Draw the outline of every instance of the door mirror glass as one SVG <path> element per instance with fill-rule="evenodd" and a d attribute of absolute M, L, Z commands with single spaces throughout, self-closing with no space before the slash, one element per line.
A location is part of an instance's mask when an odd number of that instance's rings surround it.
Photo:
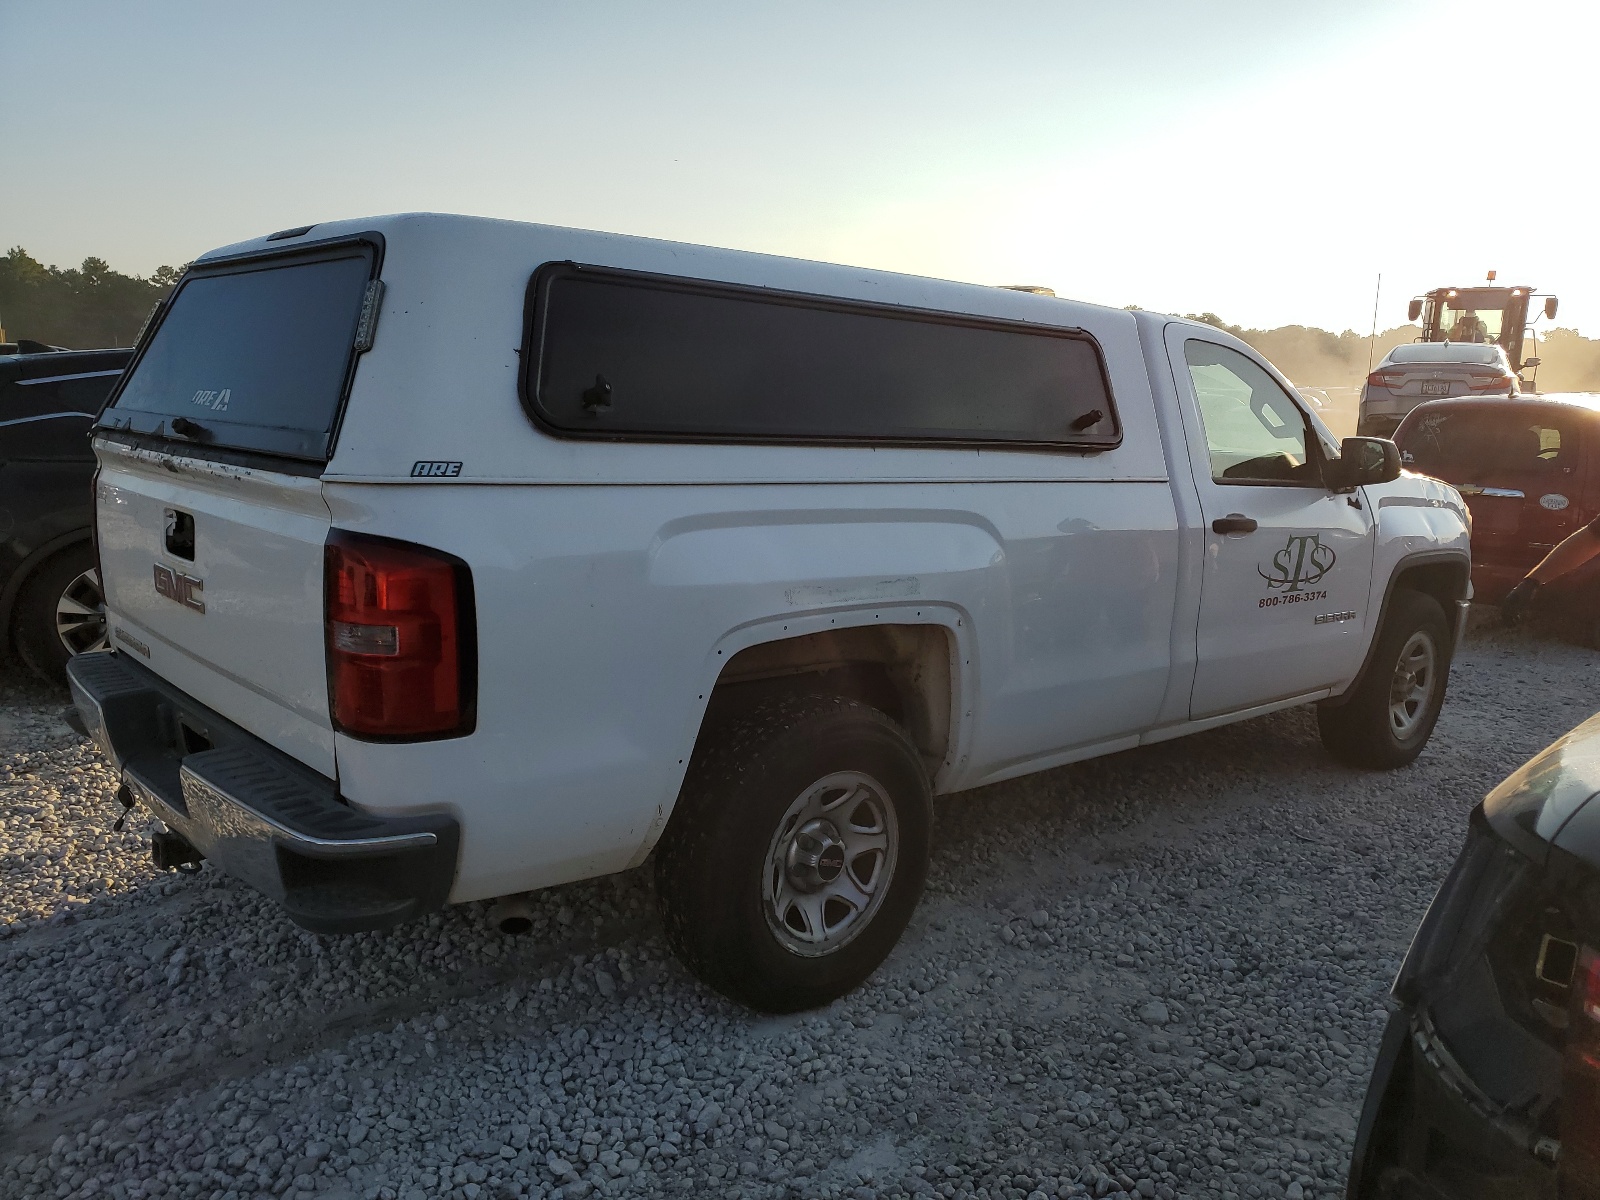
<path fill-rule="evenodd" d="M 1558 308 L 1558 298 L 1553 296 L 1545 297 L 1544 304 L 1544 313 L 1547 319 L 1554 319 Z"/>
<path fill-rule="evenodd" d="M 1419 319 L 1422 311 L 1422 300 L 1419 298 L 1414 298 L 1409 302 L 1408 311 L 1408 320 L 1414 322 Z"/>
<path fill-rule="evenodd" d="M 1359 486 L 1389 482 L 1398 478 L 1401 468 L 1400 452 L 1395 443 L 1388 439 L 1365 437 L 1350 437 L 1342 440 L 1340 458 L 1325 465 L 1325 481 L 1333 490 L 1343 490 Z"/>
<path fill-rule="evenodd" d="M 1541 359 L 1537 357 L 1531 357 L 1524 361 L 1522 365 L 1522 369 L 1531 369 L 1539 367 L 1541 363 Z"/>

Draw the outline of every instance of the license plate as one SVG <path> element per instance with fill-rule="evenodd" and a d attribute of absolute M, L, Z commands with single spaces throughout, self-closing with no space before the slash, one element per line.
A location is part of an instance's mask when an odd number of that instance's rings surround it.
<path fill-rule="evenodd" d="M 1450 394 L 1450 381 L 1422 381 L 1421 386 L 1421 394 L 1428 396 L 1446 396 Z"/>

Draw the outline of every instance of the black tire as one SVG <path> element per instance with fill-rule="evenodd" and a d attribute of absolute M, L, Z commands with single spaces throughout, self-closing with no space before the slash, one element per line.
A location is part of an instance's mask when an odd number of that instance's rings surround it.
<path fill-rule="evenodd" d="M 1442 608 L 1432 597 L 1407 589 L 1395 591 L 1367 673 L 1348 699 L 1336 705 L 1326 703 L 1318 708 L 1319 731 L 1324 747 L 1336 758 L 1351 765 L 1379 769 L 1393 769 L 1413 762 L 1430 738 L 1444 701 L 1452 649 L 1449 628 Z M 1416 637 L 1431 643 L 1432 662 L 1423 700 L 1419 700 L 1412 723 L 1400 729 L 1393 709 L 1394 690 L 1401 679 L 1402 654 L 1410 655 Z"/>
<path fill-rule="evenodd" d="M 13 615 L 13 643 L 21 660 L 41 678 L 58 683 L 64 682 L 66 664 L 72 653 L 57 630 L 58 605 L 71 587 L 80 604 L 86 597 L 82 577 L 96 570 L 91 544 L 83 543 L 61 551 L 39 566 L 24 584 L 19 593 Z M 104 646 L 105 624 L 102 604 L 98 623 L 88 617 L 72 636 L 78 651 Z M 96 577 L 91 590 L 98 597 L 99 585 Z"/>
<path fill-rule="evenodd" d="M 929 858 L 932 799 L 928 777 L 916 748 L 904 730 L 879 710 L 845 697 L 809 695 L 774 698 L 702 735 L 656 858 L 657 891 L 667 935 L 676 954 L 702 981 L 730 998 L 764 1012 L 793 1012 L 823 1005 L 854 989 L 878 967 L 899 939 L 922 894 Z M 789 831 L 813 828 L 814 821 L 800 826 L 810 796 L 842 806 L 854 803 L 841 795 L 830 800 L 826 782 L 849 773 L 867 779 L 866 800 L 845 816 L 878 816 L 893 856 L 878 859 L 869 902 L 845 922 L 850 903 L 818 898 L 839 879 L 852 880 L 874 868 L 870 850 L 851 860 L 842 844 L 836 858 L 794 868 L 834 873 L 800 899 L 818 905 L 824 937 L 815 947 L 792 948 L 811 927 L 796 903 L 777 915 L 794 875 L 774 863 L 793 863 L 797 840 Z M 838 917 L 837 933 L 828 933 L 828 912 Z"/>

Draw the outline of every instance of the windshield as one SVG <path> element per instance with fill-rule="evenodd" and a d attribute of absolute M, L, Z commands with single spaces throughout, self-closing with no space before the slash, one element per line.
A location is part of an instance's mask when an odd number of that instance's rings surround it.
<path fill-rule="evenodd" d="M 1439 327 L 1439 337 L 1445 341 L 1460 343 L 1495 344 L 1500 337 L 1503 313 L 1501 309 L 1458 306 L 1457 301 L 1447 301 L 1441 312 Z"/>
<path fill-rule="evenodd" d="M 316 256 L 266 260 L 185 279 L 113 406 L 102 416 L 100 427 L 176 437 L 196 443 L 326 461 L 348 376 L 357 326 L 372 265 L 372 250 L 357 244 Z"/>
<path fill-rule="evenodd" d="M 1388 361 L 1395 363 L 1450 362 L 1491 364 L 1498 365 L 1505 353 L 1499 346 L 1432 343 L 1412 343 L 1395 347 L 1388 355 Z"/>

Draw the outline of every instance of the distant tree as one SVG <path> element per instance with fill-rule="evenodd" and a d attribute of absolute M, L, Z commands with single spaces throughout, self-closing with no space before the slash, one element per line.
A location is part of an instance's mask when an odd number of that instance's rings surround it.
<path fill-rule="evenodd" d="M 1241 327 L 1229 324 L 1216 314 L 1211 312 L 1205 312 L 1197 314 L 1184 314 L 1185 319 L 1207 324 L 1238 336 L 1242 336 L 1244 331 Z"/>
<path fill-rule="evenodd" d="M 73 348 L 130 345 L 154 305 L 169 293 L 184 268 L 160 267 L 148 278 L 125 275 L 113 270 L 105 260 L 89 256 L 75 270 L 42 265 L 21 247 L 13 247 L 0 261 L 0 322 L 10 340 L 26 339 Z"/>
<path fill-rule="evenodd" d="M 1331 406 L 1320 414 L 1338 434 L 1354 432 L 1357 402 L 1370 362 L 1378 361 L 1394 346 L 1415 341 L 1421 330 L 1413 323 L 1378 331 L 1374 336 L 1349 330 L 1337 333 L 1314 327 L 1287 325 L 1269 329 L 1245 328 L 1228 323 L 1216 314 L 1207 312 L 1186 317 L 1232 333 L 1251 345 L 1295 383 L 1327 390 Z M 1600 392 L 1600 340 L 1587 338 L 1572 329 L 1554 328 L 1542 331 L 1537 349 L 1542 362 L 1536 378 L 1539 392 L 1576 391 Z"/>
<path fill-rule="evenodd" d="M 1537 385 L 1542 392 L 1570 391 L 1600 392 L 1600 340 L 1585 338 L 1575 330 L 1557 327 L 1541 331 L 1537 352 L 1542 362 L 1537 372 Z"/>

